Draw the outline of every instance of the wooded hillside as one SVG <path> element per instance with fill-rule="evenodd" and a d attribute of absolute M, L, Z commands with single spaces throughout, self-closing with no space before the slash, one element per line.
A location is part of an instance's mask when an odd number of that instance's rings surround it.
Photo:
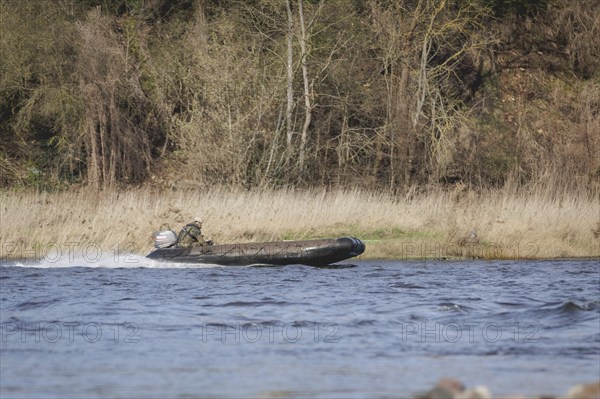
<path fill-rule="evenodd" d="M 477 188 L 511 185 L 556 185 L 600 191 L 600 1 L 596 0 L 326 0 L 202 0 L 0 0 L 0 186 L 58 189 L 76 184 L 100 187 L 142 184 L 181 188 L 220 184 L 244 187 L 317 186 L 355 186 L 399 192 L 411 187 L 462 186 Z"/>

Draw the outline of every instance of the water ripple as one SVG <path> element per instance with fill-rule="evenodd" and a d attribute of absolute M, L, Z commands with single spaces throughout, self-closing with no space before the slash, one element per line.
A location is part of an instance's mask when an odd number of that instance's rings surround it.
<path fill-rule="evenodd" d="M 565 383 L 597 379 L 600 335 L 599 273 L 596 261 L 493 262 L 477 261 L 357 261 L 352 267 L 329 269 L 300 266 L 273 268 L 242 268 L 153 265 L 143 268 L 99 267 L 61 267 L 54 265 L 0 266 L 3 332 L 0 395 L 4 397 L 7 385 L 22 390 L 24 396 L 86 396 L 127 397 L 132 392 L 145 397 L 183 396 L 262 397 L 269 392 L 298 392 L 307 397 L 407 397 L 436 380 L 454 374 L 484 383 L 503 396 L 509 386 L 527 387 L 518 393 L 531 396 L 540 392 L 565 392 Z M 59 325 L 63 333 L 59 342 L 44 342 L 55 337 Z M 34 332 L 34 328 L 45 328 L 47 319 L 54 330 Z M 38 386 L 43 395 L 30 391 L 32 386 Z"/>

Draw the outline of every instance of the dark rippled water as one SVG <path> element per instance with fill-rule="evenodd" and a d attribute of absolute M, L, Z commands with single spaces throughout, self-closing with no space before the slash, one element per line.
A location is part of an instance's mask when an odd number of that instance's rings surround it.
<path fill-rule="evenodd" d="M 332 398 L 409 397 L 434 385 L 442 377 L 456 377 L 468 386 L 484 384 L 496 395 L 564 394 L 575 383 L 597 381 L 600 371 L 600 267 L 598 261 L 358 261 L 352 266 L 323 269 L 301 266 L 265 268 L 171 267 L 134 257 L 122 261 L 39 263 L 19 265 L 5 261 L 0 268 L 1 306 L 0 397 L 315 397 Z"/>

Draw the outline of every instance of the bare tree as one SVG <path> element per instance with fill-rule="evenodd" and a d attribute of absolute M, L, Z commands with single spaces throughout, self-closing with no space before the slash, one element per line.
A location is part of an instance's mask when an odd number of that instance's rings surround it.
<path fill-rule="evenodd" d="M 309 82 L 307 62 L 308 51 L 307 48 L 307 39 L 304 15 L 303 0 L 298 0 L 298 7 L 300 26 L 300 41 L 301 55 L 300 55 L 304 89 L 305 118 L 302 130 L 299 151 L 299 166 L 300 176 L 304 171 L 305 154 L 308 132 L 312 117 L 311 90 L 311 86 Z"/>
<path fill-rule="evenodd" d="M 138 71 L 128 66 L 127 53 L 121 46 L 114 32 L 109 29 L 108 19 L 102 15 L 99 7 L 88 13 L 86 20 L 78 24 L 80 40 L 78 64 L 79 89 L 85 99 L 84 104 L 85 112 L 82 122 L 83 142 L 86 150 L 88 183 L 96 187 L 109 186 L 119 181 L 140 181 L 147 173 L 151 160 L 150 140 L 141 123 L 136 123 L 134 115 L 142 110 L 146 101 L 138 80 Z"/>
<path fill-rule="evenodd" d="M 464 113 L 453 91 L 452 82 L 462 83 L 458 71 L 460 64 L 473 53 L 477 53 L 487 43 L 485 37 L 472 34 L 485 15 L 485 8 L 474 2 L 462 2 L 424 0 L 414 2 L 402 1 L 384 7 L 372 2 L 373 27 L 382 52 L 383 74 L 386 86 L 386 117 L 385 131 L 389 141 L 389 179 L 391 188 L 397 185 L 406 186 L 412 184 L 412 178 L 421 171 L 426 171 L 432 180 L 437 179 L 456 155 L 453 150 L 453 143 L 458 129 L 464 121 Z"/>
<path fill-rule="evenodd" d="M 293 132 L 293 120 L 294 98 L 294 89 L 293 84 L 294 80 L 293 59 L 293 38 L 294 34 L 293 29 L 293 16 L 291 6 L 291 0 L 286 0 L 287 16 L 287 31 L 286 35 L 287 49 L 287 62 L 286 66 L 287 74 L 287 92 L 286 115 L 286 151 L 287 149 L 286 157 L 288 164 L 293 152 L 292 142 Z"/>

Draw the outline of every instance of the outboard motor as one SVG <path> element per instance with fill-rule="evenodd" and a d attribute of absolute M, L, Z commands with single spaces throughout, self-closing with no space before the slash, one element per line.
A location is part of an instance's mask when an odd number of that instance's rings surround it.
<path fill-rule="evenodd" d="M 177 244 L 178 239 L 177 235 L 174 231 L 170 230 L 163 231 L 158 231 L 154 233 L 154 248 L 169 248 Z"/>

